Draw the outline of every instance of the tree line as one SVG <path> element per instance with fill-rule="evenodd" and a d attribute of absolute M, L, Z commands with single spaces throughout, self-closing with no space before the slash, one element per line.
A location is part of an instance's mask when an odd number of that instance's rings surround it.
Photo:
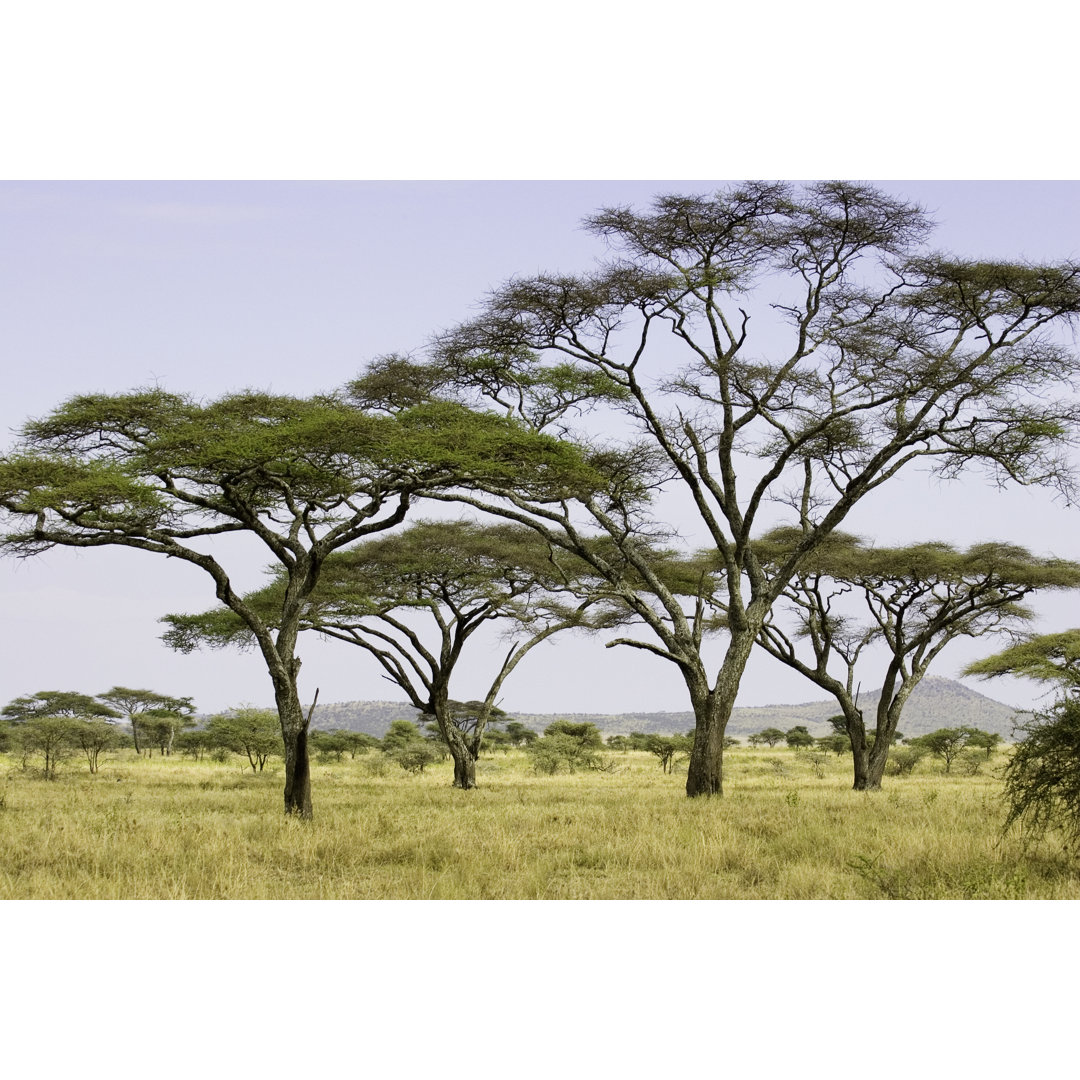
<path fill-rule="evenodd" d="M 23 427 L 17 445 L 0 459 L 5 552 L 28 557 L 58 546 L 122 546 L 188 562 L 208 574 L 218 608 L 167 616 L 169 644 L 180 649 L 232 645 L 258 650 L 272 685 L 284 753 L 286 813 L 311 817 L 310 713 L 300 700 L 298 638 L 309 630 L 359 647 L 435 723 L 454 760 L 457 787 L 475 785 L 475 761 L 504 681 L 534 645 L 562 632 L 605 632 L 610 647 L 634 648 L 677 667 L 696 718 L 685 783 L 688 797 L 722 794 L 726 728 L 750 654 L 761 648 L 833 695 L 844 718 L 856 789 L 878 788 L 904 702 L 949 641 L 1016 631 L 1033 614 L 1022 602 L 1038 590 L 1078 587 L 1080 566 L 999 542 L 961 550 L 934 538 L 896 550 L 841 530 L 854 508 L 901 473 L 920 467 L 941 479 L 1039 485 L 1071 498 L 1075 482 L 1068 454 L 1076 436 L 1078 355 L 1056 332 L 1080 314 L 1080 264 L 967 259 L 929 247 L 933 224 L 921 208 L 862 183 L 826 182 L 806 186 L 753 182 L 701 196 L 658 196 L 649 209 L 603 208 L 584 223 L 609 251 L 592 272 L 520 276 L 495 289 L 472 318 L 433 338 L 421 354 L 380 356 L 338 391 L 299 398 L 247 390 L 208 402 L 156 388 L 76 396 Z M 478 626 L 508 619 L 515 636 L 473 710 L 454 711 L 449 683 Z M 249 595 L 238 593 L 213 541 L 235 531 L 257 536 L 272 559 L 270 585 Z M 889 655 L 881 697 L 867 713 L 858 703 L 856 669 L 874 644 Z M 672 498 L 692 520 L 705 546 L 687 547 L 669 524 Z M 471 517 L 455 522 L 415 520 L 422 504 L 456 505 Z"/>

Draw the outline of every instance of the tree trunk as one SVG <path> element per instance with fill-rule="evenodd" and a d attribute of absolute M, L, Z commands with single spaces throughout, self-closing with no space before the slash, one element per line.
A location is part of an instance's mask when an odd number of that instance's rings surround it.
<path fill-rule="evenodd" d="M 900 688 L 893 694 L 889 692 L 895 684 L 895 677 L 892 671 L 888 672 L 878 707 L 877 736 L 869 758 L 869 790 L 880 790 L 885 766 L 899 723 L 903 708 L 912 692 L 922 679 L 926 669 L 925 664 L 915 669 L 907 678 L 902 678 Z"/>
<path fill-rule="evenodd" d="M 476 788 L 476 758 L 463 740 L 450 743 L 450 750 L 454 763 L 454 774 L 453 787 L 468 790 Z"/>
<path fill-rule="evenodd" d="M 129 717 L 129 719 L 131 724 L 135 750 L 137 755 L 141 755 L 141 749 L 139 744 L 138 729 L 138 725 L 133 715 Z"/>
<path fill-rule="evenodd" d="M 691 696 L 695 718 L 695 736 L 687 773 L 686 792 L 688 797 L 722 795 L 723 749 L 724 734 L 734 706 L 741 679 L 753 647 L 757 626 L 733 633 L 714 688 L 709 690 L 707 677 L 700 663 L 680 668 Z"/>
<path fill-rule="evenodd" d="M 886 737 L 878 738 L 869 756 L 868 782 L 867 790 L 880 790 L 885 766 L 887 761 L 888 751 L 892 741 L 892 732 Z"/>
<path fill-rule="evenodd" d="M 284 806 L 286 814 L 295 814 L 304 820 L 313 818 L 311 795 L 310 764 L 307 742 L 307 727 L 286 733 L 285 738 L 285 779 Z"/>
<path fill-rule="evenodd" d="M 313 815 L 311 795 L 310 761 L 308 747 L 308 722 L 301 707 L 294 680 L 275 680 L 275 692 L 285 748 L 285 778 L 284 805 L 285 813 L 296 815 L 302 819 L 311 819 Z"/>
<path fill-rule="evenodd" d="M 864 719 L 861 712 L 850 699 L 841 699 L 839 702 L 843 710 L 846 722 L 847 731 L 853 755 L 853 767 L 854 773 L 853 790 L 862 791 L 880 788 L 880 775 L 875 783 L 872 774 L 872 755 L 867 742 Z"/>

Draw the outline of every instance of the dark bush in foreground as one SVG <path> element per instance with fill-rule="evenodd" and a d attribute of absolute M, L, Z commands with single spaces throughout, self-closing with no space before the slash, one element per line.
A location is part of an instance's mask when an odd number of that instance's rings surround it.
<path fill-rule="evenodd" d="M 1066 699 L 1057 703 L 1049 713 L 1037 715 L 1031 722 L 1017 726 L 1016 732 L 1025 736 L 1018 744 L 1004 771 L 1004 796 L 1009 808 L 1005 824 L 1006 829 L 1017 823 L 1023 824 L 1030 839 L 1038 839 L 1050 830 L 1060 830 L 1067 845 L 1074 848 L 1080 843 L 1080 700 Z"/>

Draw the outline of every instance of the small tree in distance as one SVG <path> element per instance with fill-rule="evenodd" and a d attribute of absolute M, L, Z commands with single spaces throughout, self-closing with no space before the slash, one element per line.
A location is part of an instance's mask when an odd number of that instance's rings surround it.
<path fill-rule="evenodd" d="M 56 768 L 59 762 L 70 756 L 74 749 L 73 728 L 79 721 L 69 717 L 55 716 L 34 716 L 20 724 L 14 734 L 16 745 L 23 757 L 24 764 L 28 755 L 39 754 L 43 762 L 43 777 L 52 781 L 56 776 Z"/>
<path fill-rule="evenodd" d="M 119 730 L 112 724 L 100 719 L 93 720 L 74 720 L 71 725 L 71 738 L 74 745 L 81 749 L 87 760 L 90 773 L 95 775 L 98 771 L 100 756 L 103 752 L 117 748 L 122 745 L 124 739 Z"/>
<path fill-rule="evenodd" d="M 271 755 L 284 756 L 284 745 L 280 732 L 279 718 L 274 711 L 244 706 L 223 714 L 212 717 L 206 726 L 215 744 L 247 757 L 253 772 L 262 772 Z"/>
<path fill-rule="evenodd" d="M 971 728 L 945 728 L 907 741 L 909 745 L 923 748 L 944 762 L 946 774 L 950 773 L 952 764 L 957 760 L 968 743 L 971 735 Z"/>
<path fill-rule="evenodd" d="M 142 717 L 159 716 L 165 714 L 192 717 L 196 709 L 190 697 L 178 698 L 161 694 L 145 689 L 136 689 L 120 686 L 114 686 L 106 692 L 96 695 L 97 699 L 126 717 L 131 727 L 136 753 L 140 753 L 142 749 L 140 743 Z"/>
<path fill-rule="evenodd" d="M 779 743 L 785 741 L 785 732 L 775 727 L 770 727 L 761 731 L 750 737 L 751 741 L 754 745 L 766 744 L 771 748 L 776 746 Z"/>

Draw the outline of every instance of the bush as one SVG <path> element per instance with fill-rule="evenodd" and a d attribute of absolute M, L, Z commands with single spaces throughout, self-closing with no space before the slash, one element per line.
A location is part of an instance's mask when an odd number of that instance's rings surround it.
<path fill-rule="evenodd" d="M 552 775 L 564 766 L 568 772 L 573 773 L 582 768 L 597 769 L 605 767 L 602 759 L 595 751 L 597 745 L 603 745 L 597 729 L 590 723 L 566 726 L 578 729 L 592 729 L 592 732 L 582 731 L 572 734 L 560 726 L 568 722 L 560 721 L 547 728 L 544 736 L 526 747 L 526 752 L 530 755 L 535 772 Z"/>
<path fill-rule="evenodd" d="M 810 735 L 807 728 L 801 724 L 788 730 L 784 736 L 788 746 L 797 750 L 802 750 L 814 745 L 815 741 L 814 737 Z"/>
<path fill-rule="evenodd" d="M 963 775 L 973 776 L 978 774 L 986 760 L 985 755 L 979 750 L 968 748 L 959 757 L 957 762 Z"/>
<path fill-rule="evenodd" d="M 822 750 L 826 752 L 831 752 L 839 756 L 851 752 L 851 745 L 849 737 L 845 734 L 834 734 L 823 737 L 820 737 L 815 740 L 815 745 Z"/>
<path fill-rule="evenodd" d="M 1067 846 L 1075 848 L 1080 840 L 1080 701 L 1070 698 L 1059 701 L 1048 714 L 1037 715 L 1031 722 L 1017 726 L 1016 732 L 1023 735 L 1004 771 L 1004 796 L 1009 806 L 1004 828 L 1020 823 L 1028 828 L 1028 839 L 1038 839 L 1051 830 L 1060 830 Z"/>
<path fill-rule="evenodd" d="M 590 722 L 574 722 L 564 719 L 560 719 L 547 726 L 544 731 L 544 737 L 564 736 L 574 739 L 585 749 L 600 749 L 603 745 L 602 737 L 598 728 Z"/>
<path fill-rule="evenodd" d="M 927 751 L 921 746 L 908 746 L 894 747 L 890 749 L 886 764 L 886 771 L 892 776 L 907 776 L 911 774 L 920 760 L 926 755 Z"/>
<path fill-rule="evenodd" d="M 402 768 L 408 772 L 415 774 L 422 774 L 426 766 L 440 760 L 441 755 L 436 747 L 426 740 L 419 740 L 405 745 L 390 752 L 389 756 Z"/>
<path fill-rule="evenodd" d="M 534 771 L 539 774 L 550 775 L 556 774 L 563 760 L 562 754 L 552 738 L 544 738 L 536 741 L 526 748 L 531 760 Z"/>
<path fill-rule="evenodd" d="M 380 778 L 384 777 L 388 774 L 391 762 L 386 754 L 374 754 L 366 756 L 360 763 L 363 771 L 367 776 Z"/>

